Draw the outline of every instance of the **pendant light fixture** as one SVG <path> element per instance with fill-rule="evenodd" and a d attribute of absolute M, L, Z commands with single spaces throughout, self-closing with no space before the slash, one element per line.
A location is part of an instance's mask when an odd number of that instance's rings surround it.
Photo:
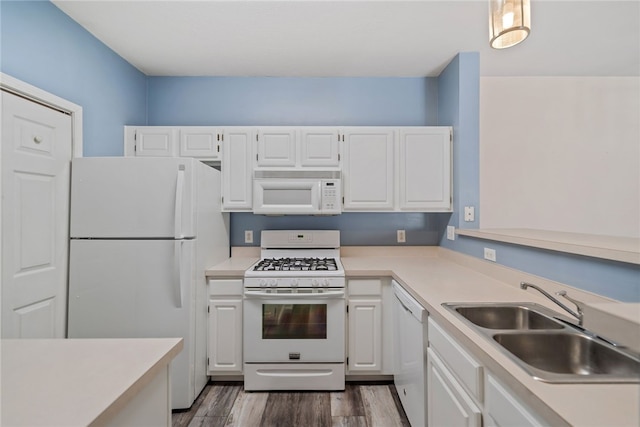
<path fill-rule="evenodd" d="M 526 39 L 529 34 L 531 25 L 530 12 L 530 0 L 489 0 L 489 6 L 490 47 L 497 49 L 504 49 L 515 45 Z"/>

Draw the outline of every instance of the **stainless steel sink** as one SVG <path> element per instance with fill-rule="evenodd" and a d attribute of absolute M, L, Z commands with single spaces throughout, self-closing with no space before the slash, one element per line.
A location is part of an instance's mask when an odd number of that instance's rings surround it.
<path fill-rule="evenodd" d="M 570 380 L 577 376 L 585 380 L 590 380 L 594 382 L 640 382 L 640 361 L 608 344 L 583 334 L 570 332 L 555 332 L 543 333 L 497 333 L 492 336 L 494 340 L 519 360 L 527 364 L 524 369 L 534 376 L 542 380 Z"/>
<path fill-rule="evenodd" d="M 640 383 L 640 355 L 619 348 L 573 324 L 568 319 L 545 307 L 534 303 L 446 303 L 442 305 L 458 316 L 488 338 L 491 343 L 525 370 L 531 376 L 541 381 L 559 383 Z"/>
<path fill-rule="evenodd" d="M 491 329 L 514 330 L 564 329 L 564 325 L 551 317 L 533 309 L 529 306 L 523 304 L 519 305 L 490 305 L 458 306 L 454 308 L 457 313 L 474 324 L 481 327 Z"/>

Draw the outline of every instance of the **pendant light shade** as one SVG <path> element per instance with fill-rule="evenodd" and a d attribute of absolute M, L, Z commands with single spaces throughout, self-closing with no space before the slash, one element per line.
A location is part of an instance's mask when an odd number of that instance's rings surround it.
<path fill-rule="evenodd" d="M 490 47 L 497 49 L 501 49 L 513 46 L 525 40 L 529 34 L 531 25 L 530 18 L 530 0 L 489 0 L 490 7 L 489 7 Z"/>

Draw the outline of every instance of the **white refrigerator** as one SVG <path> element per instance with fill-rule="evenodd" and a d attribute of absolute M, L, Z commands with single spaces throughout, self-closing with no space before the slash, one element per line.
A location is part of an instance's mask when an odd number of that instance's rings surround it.
<path fill-rule="evenodd" d="M 207 382 L 207 292 L 205 269 L 229 257 L 229 216 L 221 211 L 220 172 L 194 159 L 176 158 L 95 157 L 74 159 L 72 163 L 68 338 L 120 338 L 183 337 L 184 349 L 173 361 L 171 367 L 172 409 L 189 408 Z"/>

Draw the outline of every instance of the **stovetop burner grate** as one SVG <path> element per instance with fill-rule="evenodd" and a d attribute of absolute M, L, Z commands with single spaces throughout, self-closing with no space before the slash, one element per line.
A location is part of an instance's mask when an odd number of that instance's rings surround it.
<path fill-rule="evenodd" d="M 337 271 L 338 267 L 335 258 L 264 258 L 258 262 L 252 271 Z"/>

